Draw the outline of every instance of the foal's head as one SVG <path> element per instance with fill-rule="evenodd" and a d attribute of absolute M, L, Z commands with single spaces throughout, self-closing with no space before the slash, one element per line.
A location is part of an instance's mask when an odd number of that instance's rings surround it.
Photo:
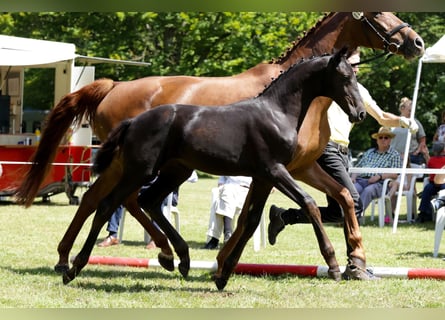
<path fill-rule="evenodd" d="M 347 60 L 347 48 L 342 49 L 330 57 L 326 71 L 325 82 L 323 86 L 325 90 L 325 95 L 331 98 L 342 108 L 344 112 L 348 114 L 350 122 L 359 122 L 365 119 L 366 113 L 359 91 L 355 74 L 351 65 Z"/>

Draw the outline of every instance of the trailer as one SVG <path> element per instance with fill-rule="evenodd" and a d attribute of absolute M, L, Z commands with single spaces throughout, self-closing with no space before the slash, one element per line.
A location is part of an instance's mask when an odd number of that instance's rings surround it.
<path fill-rule="evenodd" d="M 144 66 L 148 67 L 149 63 L 119 60 L 84 56 L 75 54 L 75 44 L 0 35 L 0 199 L 12 196 L 23 179 L 24 173 L 30 165 L 31 158 L 38 145 L 43 122 L 33 120 L 31 124 L 25 122 L 25 111 L 23 110 L 24 82 L 26 71 L 32 68 L 50 68 L 54 70 L 54 106 L 66 94 L 77 90 L 85 85 L 94 81 L 94 64 L 101 63 L 111 63 Z M 92 143 L 93 134 L 90 126 L 85 120 L 78 127 L 74 127 L 60 146 L 51 170 L 40 188 L 37 196 L 47 202 L 52 195 L 65 192 L 71 204 L 78 204 L 78 199 L 75 195 L 76 188 L 80 186 L 88 187 L 91 182 L 91 159 L 94 149 L 98 147 Z"/>

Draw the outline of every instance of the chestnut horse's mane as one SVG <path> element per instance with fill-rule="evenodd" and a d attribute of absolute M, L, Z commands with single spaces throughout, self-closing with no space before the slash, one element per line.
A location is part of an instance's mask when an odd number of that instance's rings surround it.
<path fill-rule="evenodd" d="M 290 57 L 292 53 L 302 40 L 305 39 L 313 34 L 315 30 L 319 28 L 319 27 L 326 19 L 334 14 L 334 12 L 328 13 L 330 14 L 325 13 L 323 18 L 318 20 L 316 24 L 308 31 L 304 31 L 303 33 L 303 37 L 297 37 L 297 40 L 292 42 L 292 46 L 288 47 L 285 52 L 281 54 L 278 58 L 272 58 L 269 62 L 269 64 L 280 64 L 285 61 Z"/>

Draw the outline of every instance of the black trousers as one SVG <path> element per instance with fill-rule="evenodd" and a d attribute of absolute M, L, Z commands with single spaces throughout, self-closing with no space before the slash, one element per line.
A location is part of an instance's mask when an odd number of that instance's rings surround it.
<path fill-rule="evenodd" d="M 352 181 L 348 172 L 349 168 L 349 161 L 347 151 L 341 148 L 337 145 L 331 142 L 329 142 L 323 153 L 317 161 L 322 168 L 340 184 L 348 189 L 354 201 L 356 215 L 358 220 L 363 214 L 363 206 L 359 195 Z M 328 205 L 325 207 L 319 207 L 323 223 L 324 222 L 343 222 L 343 215 L 341 207 L 333 198 L 326 196 Z M 301 209 L 296 209 L 290 208 L 281 215 L 286 224 L 304 223 L 309 221 Z"/>

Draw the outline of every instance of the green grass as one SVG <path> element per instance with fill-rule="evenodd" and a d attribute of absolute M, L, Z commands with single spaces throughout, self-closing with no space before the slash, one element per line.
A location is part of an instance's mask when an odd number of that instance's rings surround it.
<path fill-rule="evenodd" d="M 63 285 L 61 277 L 52 270 L 57 260 L 57 245 L 78 207 L 69 205 L 65 194 L 53 197 L 51 203 L 35 203 L 29 210 L 7 202 L 1 203 L 0 230 L 2 249 L 0 253 L 0 307 L 45 307 L 100 308 L 105 307 L 154 308 L 218 308 L 222 307 L 271 308 L 303 307 L 308 308 L 338 308 L 367 307 L 388 308 L 403 307 L 432 308 L 445 306 L 445 281 L 433 280 L 414 280 L 387 278 L 375 282 L 343 281 L 337 283 L 327 278 L 307 278 L 290 275 L 257 277 L 244 275 L 232 275 L 224 291 L 219 292 L 211 279 L 211 272 L 191 269 L 188 279 L 183 279 L 177 270 L 170 272 L 158 268 L 154 269 L 87 265 L 78 277 L 68 285 Z M 393 235 L 391 227 L 379 228 L 376 221 L 370 222 L 368 210 L 366 224 L 361 227 L 368 264 L 375 267 L 445 268 L 444 254 L 445 246 L 443 242 L 438 260 L 432 257 L 434 234 L 434 223 L 418 225 L 399 224 L 398 232 Z M 179 207 L 181 215 L 181 233 L 190 246 L 191 260 L 215 261 L 217 251 L 200 250 L 206 239 L 210 200 L 210 189 L 216 185 L 216 178 L 201 178 L 196 184 L 186 183 L 180 188 Z M 324 265 L 311 225 L 295 225 L 288 227 L 281 233 L 275 246 L 268 245 L 258 252 L 254 252 L 252 239 L 246 247 L 239 262 L 258 263 Z M 108 248 L 94 248 L 93 255 L 146 258 L 156 259 L 158 250 L 146 251 L 143 241 L 143 229 L 128 214 L 125 223 L 124 240 L 121 245 Z M 335 248 L 340 265 L 346 265 L 345 247 L 342 228 L 336 225 L 326 225 L 326 229 Z M 266 211 L 272 203 L 286 207 L 293 204 L 276 190 L 269 198 Z M 79 251 L 90 227 L 91 217 L 74 244 L 72 256 Z M 311 193 L 320 205 L 325 204 L 324 195 L 310 188 Z M 101 231 L 101 239 L 107 235 L 105 228 Z M 401 213 L 406 209 L 403 202 Z"/>

